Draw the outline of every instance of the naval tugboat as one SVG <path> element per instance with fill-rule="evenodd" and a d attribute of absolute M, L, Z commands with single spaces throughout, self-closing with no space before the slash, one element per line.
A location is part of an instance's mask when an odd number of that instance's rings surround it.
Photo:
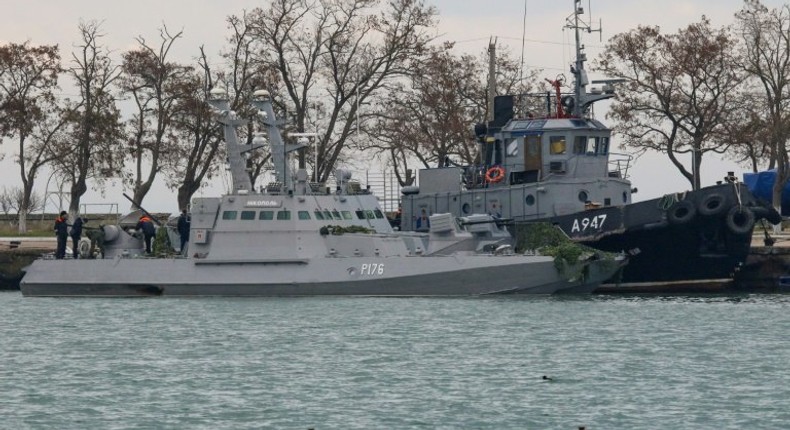
<path fill-rule="evenodd" d="M 574 29 L 576 37 L 576 60 L 570 71 L 574 78 L 573 93 L 561 94 L 561 80 L 550 81 L 555 93 L 543 94 L 547 113 L 540 117 L 532 113 L 523 118 L 515 117 L 514 106 L 528 103 L 509 95 L 494 98 L 493 121 L 475 126 L 481 156 L 479 165 L 424 169 L 419 172 L 419 186 L 403 187 L 400 225 L 402 230 L 420 230 L 418 223 L 424 215 L 448 212 L 460 216 L 478 212 L 513 221 L 511 229 L 517 232 L 523 224 L 539 221 L 558 225 L 572 240 L 600 250 L 630 254 L 629 263 L 619 278 L 618 290 L 640 291 L 643 287 L 650 290 L 663 285 L 663 291 L 694 291 L 697 284 L 700 290 L 729 283 L 748 255 L 755 223 L 764 219 L 776 225 L 782 218 L 767 202 L 759 201 L 731 173 L 721 183 L 694 191 L 668 194 L 660 198 L 632 203 L 632 184 L 627 178 L 630 156 L 609 152 L 612 130 L 592 116 L 592 103 L 614 97 L 616 80 L 592 81 L 591 89 L 584 66 L 586 59 L 580 40 L 580 30 L 590 30 L 580 19 L 580 0 L 574 0 L 574 12 L 566 26 Z"/>
<path fill-rule="evenodd" d="M 542 254 L 537 247 L 521 253 L 515 252 L 513 238 L 507 229 L 498 226 L 488 214 L 470 214 L 459 219 L 448 213 L 434 213 L 430 218 L 430 229 L 424 233 L 393 231 L 374 195 L 363 189 L 354 190 L 346 173 L 338 173 L 335 191 L 309 182 L 303 165 L 292 176 L 287 155 L 304 147 L 300 144 L 284 144 L 268 92 L 256 91 L 254 104 L 261 127 L 266 130 L 278 180 L 261 190 L 254 190 L 245 169 L 245 152 L 267 144 L 262 134 L 257 135 L 252 145 L 240 145 L 235 128 L 248 123 L 230 109 L 226 92 L 214 88 L 210 102 L 223 126 L 233 187 L 227 195 L 192 200 L 190 240 L 184 254 L 156 258 L 143 255 L 143 243 L 138 232 L 115 225 L 104 225 L 101 258 L 69 260 L 38 259 L 28 267 L 20 285 L 23 296 L 107 297 L 112 296 L 293 296 L 316 295 L 406 296 L 447 296 L 505 294 L 589 293 L 626 264 L 623 255 L 604 259 L 599 252 L 567 253 L 564 258 Z"/>

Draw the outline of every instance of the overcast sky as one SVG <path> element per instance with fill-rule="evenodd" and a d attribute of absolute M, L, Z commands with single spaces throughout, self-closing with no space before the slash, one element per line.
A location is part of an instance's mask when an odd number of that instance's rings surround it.
<path fill-rule="evenodd" d="M 228 35 L 225 17 L 267 4 L 259 0 L 144 0 L 128 1 L 92 0 L 0 0 L 0 43 L 30 41 L 34 44 L 59 44 L 64 61 L 69 60 L 71 49 L 78 40 L 77 25 L 80 20 L 99 20 L 106 35 L 104 42 L 116 54 L 136 46 L 135 37 L 142 36 L 156 45 L 158 38 L 158 29 L 164 23 L 173 31 L 184 30 L 184 36 L 173 50 L 173 57 L 185 62 L 196 56 L 200 45 L 205 45 L 207 54 L 221 50 Z M 490 37 L 497 37 L 499 46 L 518 57 L 522 51 L 522 31 L 526 40 L 524 44 L 525 66 L 543 69 L 547 78 L 566 71 L 571 60 L 572 34 L 562 28 L 566 17 L 571 13 L 573 0 L 434 0 L 427 3 L 437 6 L 439 13 L 437 40 L 455 40 L 457 50 L 476 53 L 484 51 Z M 597 34 L 585 35 L 588 57 L 594 60 L 609 37 L 640 25 L 656 25 L 671 33 L 707 15 L 715 26 L 732 23 L 734 12 L 740 9 L 743 0 L 593 0 L 588 8 L 588 0 L 582 0 L 588 17 L 603 24 L 602 42 Z M 689 185 L 663 155 L 645 155 L 632 166 L 632 183 L 640 190 L 633 199 L 642 200 L 688 189 Z M 149 210 L 177 212 L 175 197 L 160 181 L 143 203 Z M 744 171 L 733 163 L 706 157 L 702 166 L 703 185 L 709 185 L 722 178 L 727 170 Z M 2 150 L 6 155 L 0 166 L 0 184 L 8 187 L 20 184 L 18 169 L 13 162 L 12 144 L 4 142 Z M 115 186 L 104 197 L 93 190 L 83 197 L 82 203 L 119 202 L 122 211 L 130 205 L 121 197 L 121 186 Z M 200 193 L 214 196 L 223 185 L 219 181 L 214 187 Z M 48 175 L 38 178 L 38 191 L 44 193 Z M 783 1 L 772 0 L 763 2 L 770 7 L 780 6 Z M 523 25 L 526 3 L 526 26 Z M 605 112 L 598 111 L 601 120 Z"/>

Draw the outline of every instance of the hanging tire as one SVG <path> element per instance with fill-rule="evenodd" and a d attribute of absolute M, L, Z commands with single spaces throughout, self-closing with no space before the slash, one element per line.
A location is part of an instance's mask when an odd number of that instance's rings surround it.
<path fill-rule="evenodd" d="M 737 235 L 747 235 L 752 233 L 752 230 L 755 224 L 755 216 L 753 211 L 747 207 L 741 206 L 735 206 L 728 211 L 726 218 L 726 225 L 731 232 Z"/>
<path fill-rule="evenodd" d="M 724 203 L 726 202 L 725 198 L 722 194 L 716 193 L 712 193 L 703 197 L 703 198 L 698 207 L 698 211 L 700 215 L 707 216 L 713 216 L 718 215 L 724 212 L 726 208 Z"/>
<path fill-rule="evenodd" d="M 679 225 L 688 223 L 696 216 L 696 209 L 693 203 L 688 200 L 683 200 L 677 202 L 667 210 L 667 219 L 672 224 Z"/>

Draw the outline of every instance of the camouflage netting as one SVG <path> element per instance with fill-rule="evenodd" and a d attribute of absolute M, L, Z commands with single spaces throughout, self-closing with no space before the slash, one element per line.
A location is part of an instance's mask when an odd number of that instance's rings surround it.
<path fill-rule="evenodd" d="M 171 244 L 167 231 L 167 227 L 162 226 L 162 227 L 157 228 L 156 234 L 153 240 L 152 247 L 152 252 L 154 256 L 161 257 L 171 256 L 176 254 Z"/>
<path fill-rule="evenodd" d="M 569 238 L 559 228 L 547 223 L 518 223 L 514 226 L 516 239 L 516 252 L 534 251 L 540 254 L 554 257 L 556 269 L 570 280 L 585 279 L 589 265 L 578 265 L 580 259 L 589 260 L 600 260 L 608 262 L 613 265 L 617 264 L 614 254 L 594 249 L 584 245 L 574 242 Z"/>
<path fill-rule="evenodd" d="M 375 233 L 375 230 L 361 226 L 355 225 L 348 226 L 330 225 L 326 225 L 328 226 L 321 227 L 319 231 L 322 236 L 330 235 L 341 235 L 347 233 L 364 233 L 368 234 Z"/>

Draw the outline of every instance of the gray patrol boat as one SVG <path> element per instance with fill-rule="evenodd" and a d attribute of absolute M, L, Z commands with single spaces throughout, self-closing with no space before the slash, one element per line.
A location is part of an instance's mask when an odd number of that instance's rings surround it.
<path fill-rule="evenodd" d="M 72 260 L 38 259 L 29 266 L 20 286 L 24 296 L 293 296 L 318 295 L 403 296 L 454 296 L 508 293 L 589 293 L 626 263 L 624 257 L 603 258 L 591 253 L 562 264 L 538 252 L 515 253 L 513 237 L 489 215 L 470 214 L 459 219 L 448 213 L 431 215 L 428 232 L 395 232 L 377 204 L 377 197 L 353 186 L 347 173 L 338 173 L 336 191 L 310 184 L 304 167 L 291 174 L 288 155 L 305 145 L 284 144 L 268 93 L 256 91 L 254 104 L 261 124 L 267 133 L 277 181 L 261 191 L 255 191 L 245 170 L 245 152 L 266 145 L 261 132 L 251 145 L 241 145 L 235 127 L 248 123 L 231 110 L 223 89 L 213 89 L 209 103 L 216 109 L 223 128 L 232 179 L 232 192 L 221 197 L 192 200 L 190 237 L 185 255 L 160 258 L 143 256 L 143 243 L 136 232 L 117 225 L 103 226 L 105 239 L 101 258 Z"/>

